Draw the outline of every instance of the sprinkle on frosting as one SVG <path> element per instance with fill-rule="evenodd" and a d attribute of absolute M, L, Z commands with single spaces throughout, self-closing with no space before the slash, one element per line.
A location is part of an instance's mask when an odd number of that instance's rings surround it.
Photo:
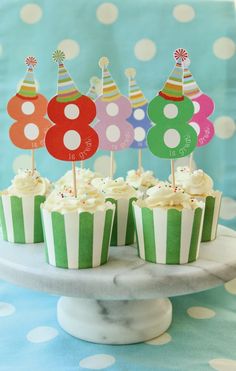
<path fill-rule="evenodd" d="M 136 190 L 125 181 L 123 177 L 120 177 L 114 180 L 108 177 L 109 178 L 97 179 L 92 180 L 92 184 L 104 194 L 106 198 L 112 198 L 116 199 L 127 198 L 135 197 L 136 195 Z"/>
<path fill-rule="evenodd" d="M 158 183 L 158 179 L 155 178 L 152 171 L 144 171 L 143 168 L 141 169 L 128 171 L 128 173 L 126 178 L 126 182 L 131 186 L 142 191 L 147 189 L 157 184 Z"/>

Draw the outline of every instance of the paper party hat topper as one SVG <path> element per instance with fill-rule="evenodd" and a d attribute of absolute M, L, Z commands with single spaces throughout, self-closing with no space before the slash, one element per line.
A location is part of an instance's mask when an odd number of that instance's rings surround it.
<path fill-rule="evenodd" d="M 127 68 L 125 71 L 125 75 L 126 75 L 129 81 L 129 97 L 132 107 L 132 108 L 136 108 L 141 107 L 147 104 L 147 101 L 142 91 L 138 85 L 135 79 L 136 74 L 136 70 L 133 68 Z"/>
<path fill-rule="evenodd" d="M 34 69 L 37 63 L 36 57 L 31 56 L 24 59 L 27 66 L 27 71 L 18 91 L 9 101 L 7 107 L 8 114 L 16 121 L 10 126 L 9 135 L 11 140 L 15 146 L 24 149 L 35 149 L 44 146 L 45 135 L 48 129 L 51 125 L 50 121 L 45 117 L 47 110 L 47 99 L 42 95 L 37 92 L 34 76 Z"/>
<path fill-rule="evenodd" d="M 99 96 L 101 92 L 100 91 L 101 80 L 98 77 L 94 76 L 90 78 L 90 86 L 88 91 L 86 95 L 92 99 L 93 101 Z"/>
<path fill-rule="evenodd" d="M 191 99 L 194 105 L 194 114 L 190 123 L 196 131 L 198 138 L 197 146 L 204 146 L 210 142 L 214 135 L 214 126 L 212 122 L 207 118 L 212 114 L 214 110 L 214 101 L 207 95 L 202 92 L 195 80 L 189 69 L 190 61 L 188 57 L 184 62 L 184 77 L 183 81 L 184 95 Z"/>
<path fill-rule="evenodd" d="M 45 139 L 48 152 L 54 157 L 60 160 L 69 161 L 81 161 L 89 158 L 95 153 L 98 147 L 98 136 L 94 129 L 89 126 L 96 116 L 96 108 L 94 102 L 88 97 L 79 92 L 63 63 L 65 55 L 62 51 L 58 50 L 53 53 L 53 58 L 54 62 L 58 63 L 58 84 L 57 95 L 50 100 L 48 106 L 48 116 L 54 124 L 48 131 Z"/>
<path fill-rule="evenodd" d="M 108 68 L 109 61 L 107 57 L 101 57 L 99 61 L 99 65 L 102 70 L 102 100 L 107 102 L 116 100 L 117 99 L 121 96 L 119 89 L 112 77 Z"/>
<path fill-rule="evenodd" d="M 148 109 L 148 113 L 150 120 L 156 125 L 149 130 L 147 139 L 149 148 L 154 155 L 159 157 L 172 159 L 186 156 L 194 150 L 197 142 L 197 135 L 194 129 L 189 123 L 194 113 L 194 107 L 192 101 L 187 97 L 183 95 L 183 62 L 187 59 L 188 55 L 185 49 L 177 49 L 174 54 L 175 66 L 170 76 L 164 85 L 163 89 L 159 93 L 149 104 Z"/>

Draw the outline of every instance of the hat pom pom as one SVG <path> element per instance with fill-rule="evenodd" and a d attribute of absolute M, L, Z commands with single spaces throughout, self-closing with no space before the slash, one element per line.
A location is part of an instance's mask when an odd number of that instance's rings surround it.
<path fill-rule="evenodd" d="M 29 67 L 30 67 L 34 68 L 37 64 L 37 59 L 35 57 L 31 56 L 27 57 L 25 60 L 25 64 Z"/>
<path fill-rule="evenodd" d="M 101 68 L 105 68 L 103 67 L 108 66 L 109 62 L 109 59 L 106 57 L 104 56 L 100 58 L 99 61 L 99 67 Z"/>
<path fill-rule="evenodd" d="M 134 78 L 136 75 L 136 69 L 134 68 L 127 68 L 126 70 L 125 68 L 125 73 L 126 77 L 130 78 Z"/>
<path fill-rule="evenodd" d="M 176 61 L 180 59 L 181 59 L 182 63 L 183 62 L 188 58 L 188 53 L 185 49 L 181 48 L 177 49 L 176 49 L 174 53 L 174 58 Z"/>
<path fill-rule="evenodd" d="M 65 54 L 64 52 L 60 50 L 56 50 L 53 54 L 52 57 L 53 61 L 60 64 L 61 63 L 65 60 Z"/>
<path fill-rule="evenodd" d="M 94 76 L 90 78 L 90 85 L 96 87 L 100 84 L 101 80 L 96 76 Z"/>
<path fill-rule="evenodd" d="M 191 62 L 189 58 L 186 58 L 186 60 L 184 60 L 183 64 L 185 68 L 188 68 L 190 66 Z"/>

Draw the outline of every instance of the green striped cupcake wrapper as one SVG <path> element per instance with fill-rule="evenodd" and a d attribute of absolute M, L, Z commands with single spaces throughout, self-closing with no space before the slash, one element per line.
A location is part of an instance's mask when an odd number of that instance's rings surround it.
<path fill-rule="evenodd" d="M 114 221 L 113 226 L 111 240 L 111 246 L 119 246 L 130 245 L 134 243 L 135 235 L 134 220 L 132 206 L 133 201 L 137 198 L 132 198 L 128 199 L 124 198 L 118 199 L 109 198 L 105 201 L 109 201 L 116 206 L 115 209 Z"/>
<path fill-rule="evenodd" d="M 199 207 L 195 210 L 187 209 L 180 211 L 173 209 L 156 208 L 152 209 L 141 207 L 134 203 L 133 207 L 135 220 L 137 242 L 138 246 L 138 252 L 141 259 L 154 263 L 171 264 L 184 264 L 194 261 L 198 258 L 203 223 L 204 203 L 201 203 Z"/>
<path fill-rule="evenodd" d="M 222 193 L 218 191 L 214 191 L 214 196 L 200 197 L 196 197 L 197 199 L 205 202 L 205 208 L 203 225 L 202 236 L 201 241 L 204 242 L 210 241 L 215 239 L 217 234 L 217 230 L 219 217 L 221 203 Z"/>
<path fill-rule="evenodd" d="M 40 204 L 45 201 L 45 196 L 36 195 L 38 196 L 33 195 L 18 197 L 19 196 L 6 195 L 2 194 L 0 197 L 0 217 L 2 226 L 3 238 L 4 240 L 15 243 L 36 243 L 44 241 L 43 236 L 42 224 L 41 217 L 40 208 Z"/>
<path fill-rule="evenodd" d="M 71 212 L 64 214 L 56 212 L 50 212 L 41 207 L 44 233 L 46 245 L 46 257 L 49 264 L 57 267 L 73 269 L 93 268 L 105 264 L 108 260 L 110 241 L 115 207 L 111 205 L 105 211 L 97 211 L 93 213 L 85 212 Z"/>

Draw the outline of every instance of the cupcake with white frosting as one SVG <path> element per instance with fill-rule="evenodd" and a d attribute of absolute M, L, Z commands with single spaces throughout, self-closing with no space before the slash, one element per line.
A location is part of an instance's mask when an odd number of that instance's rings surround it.
<path fill-rule="evenodd" d="M 136 170 L 129 170 L 126 178 L 126 182 L 131 186 L 137 190 L 144 192 L 149 188 L 158 184 L 158 179 L 154 176 L 153 172 L 149 170 L 145 171 L 144 171 L 143 168 Z"/>
<path fill-rule="evenodd" d="M 139 256 L 144 260 L 155 263 L 170 264 L 185 264 L 196 260 L 198 256 L 202 230 L 204 207 L 204 203 L 193 198 L 180 187 L 173 188 L 172 185 L 166 182 L 153 187 L 147 190 L 147 197 L 144 199 L 138 199 L 133 205 Z"/>
<path fill-rule="evenodd" d="M 203 228 L 202 237 L 202 241 L 208 241 L 213 240 L 216 238 L 218 222 L 221 202 L 222 193 L 213 189 L 214 184 L 212 178 L 208 175 L 203 171 L 203 170 L 199 169 L 192 172 L 187 173 L 183 176 L 181 180 L 181 184 L 184 190 L 192 196 L 196 198 L 205 202 L 205 208 Z"/>
<path fill-rule="evenodd" d="M 134 222 L 132 210 L 132 203 L 137 197 L 137 193 L 135 189 L 131 186 L 121 177 L 113 180 L 112 178 L 95 179 L 91 183 L 104 194 L 106 200 L 112 202 L 116 207 L 116 208 L 112 233 L 111 244 L 112 246 L 129 245 L 134 243 Z"/>
<path fill-rule="evenodd" d="M 41 206 L 45 240 L 46 244 L 46 254 L 48 263 L 57 267 L 73 269 L 93 268 L 105 264 L 108 260 L 109 250 L 115 207 L 112 203 L 106 201 L 104 195 L 91 185 L 84 183 L 78 186 L 77 193 L 77 197 L 74 197 L 72 187 L 64 186 L 61 190 L 55 189 Z"/>
<path fill-rule="evenodd" d="M 48 179 L 41 177 L 38 171 L 34 170 L 34 171 L 27 169 L 24 170 L 20 169 L 12 181 L 11 186 L 1 192 L 0 196 L 0 217 L 2 226 L 3 238 L 8 241 L 16 243 L 34 243 L 43 242 L 43 234 L 40 210 L 40 204 L 45 201 L 46 197 L 51 191 L 51 185 Z"/>
<path fill-rule="evenodd" d="M 89 169 L 83 168 L 77 168 L 76 166 L 76 182 L 77 184 L 84 183 L 91 183 L 92 180 L 97 178 L 101 178 L 102 177 L 101 174 L 94 172 Z M 65 186 L 72 186 L 73 182 L 73 175 L 72 170 L 70 170 L 66 172 L 65 175 L 55 182 L 55 187 L 58 188 L 62 188 Z"/>

